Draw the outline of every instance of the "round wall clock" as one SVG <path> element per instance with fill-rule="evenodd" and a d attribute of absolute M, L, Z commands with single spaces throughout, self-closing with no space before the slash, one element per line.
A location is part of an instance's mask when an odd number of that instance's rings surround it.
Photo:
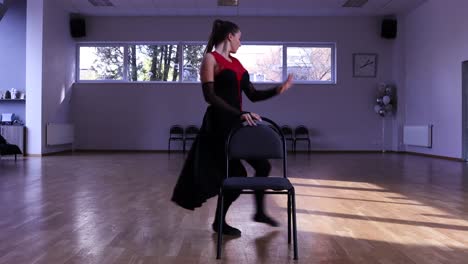
<path fill-rule="evenodd" d="M 353 54 L 353 77 L 376 77 L 377 69 L 377 54 L 365 53 L 355 53 L 357 54 Z"/>

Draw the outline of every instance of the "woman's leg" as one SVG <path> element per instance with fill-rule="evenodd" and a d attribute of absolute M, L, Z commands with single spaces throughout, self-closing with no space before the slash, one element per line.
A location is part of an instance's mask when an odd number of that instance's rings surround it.
<path fill-rule="evenodd" d="M 223 234 L 227 235 L 236 236 L 240 236 L 242 232 L 238 229 L 227 224 L 226 221 L 226 215 L 229 209 L 229 208 L 236 199 L 240 196 L 240 192 L 228 192 L 224 194 L 223 209 Z M 215 219 L 212 225 L 213 230 L 218 233 L 219 225 L 219 209 L 220 211 L 219 204 L 216 209 L 215 215 Z"/>
<path fill-rule="evenodd" d="M 279 225 L 277 221 L 267 215 L 265 211 L 264 200 L 264 191 L 258 191 L 255 193 L 256 213 L 253 218 L 254 221 L 259 222 L 265 223 L 275 227 Z M 271 166 L 268 160 L 264 159 L 260 160 L 246 160 L 246 162 L 254 168 L 255 172 L 255 177 L 268 177 L 271 170 Z"/>
<path fill-rule="evenodd" d="M 240 195 L 241 191 L 228 191 L 224 193 L 223 210 L 223 220 L 224 218 L 223 227 L 223 234 L 227 235 L 236 236 L 240 236 L 241 232 L 240 230 L 231 226 L 226 223 L 226 215 L 229 209 L 232 204 Z M 229 175 L 231 176 L 246 177 L 247 175 L 245 168 L 239 160 L 232 160 L 230 163 L 230 171 Z M 219 223 L 219 212 L 220 208 L 217 206 L 215 214 L 215 219 L 212 226 L 214 231 L 218 233 Z"/>

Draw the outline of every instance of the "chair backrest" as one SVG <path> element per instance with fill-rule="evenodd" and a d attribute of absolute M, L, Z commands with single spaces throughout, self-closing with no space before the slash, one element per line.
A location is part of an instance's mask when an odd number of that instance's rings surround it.
<path fill-rule="evenodd" d="M 281 128 L 281 130 L 283 134 L 286 139 L 290 139 L 293 138 L 293 131 L 291 127 L 287 125 L 283 125 Z"/>
<path fill-rule="evenodd" d="M 170 137 L 175 136 L 183 136 L 184 134 L 184 130 L 182 126 L 178 125 L 174 125 L 170 127 Z"/>
<path fill-rule="evenodd" d="M 196 136 L 199 132 L 199 128 L 196 126 L 194 125 L 190 125 L 186 127 L 185 131 L 185 135 L 191 137 Z"/>
<path fill-rule="evenodd" d="M 309 133 L 308 128 L 302 125 L 300 125 L 296 127 L 294 133 L 296 138 L 309 138 Z"/>
<path fill-rule="evenodd" d="M 281 128 L 272 121 L 266 118 L 262 117 L 263 121 L 254 126 L 237 126 L 232 129 L 228 137 L 226 145 L 226 153 L 228 159 L 281 159 L 286 157 L 285 144 L 284 136 L 281 131 Z"/>

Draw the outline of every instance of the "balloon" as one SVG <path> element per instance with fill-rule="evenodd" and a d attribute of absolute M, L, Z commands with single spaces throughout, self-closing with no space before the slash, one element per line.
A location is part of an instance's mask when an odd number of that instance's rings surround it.
<path fill-rule="evenodd" d="M 390 96 L 386 95 L 385 95 L 382 100 L 385 105 L 388 105 L 389 104 L 391 100 Z"/>
<path fill-rule="evenodd" d="M 393 108 L 394 107 L 390 104 L 389 104 L 385 106 L 385 110 L 388 112 L 391 112 Z"/>
<path fill-rule="evenodd" d="M 382 104 L 382 98 L 377 98 L 376 101 L 378 104 Z"/>
<path fill-rule="evenodd" d="M 379 113 L 380 109 L 381 111 L 381 106 L 379 105 L 375 105 L 374 107 L 374 111 L 377 113 Z"/>
<path fill-rule="evenodd" d="M 379 115 L 383 117 L 384 115 L 385 117 L 385 112 L 386 114 L 385 110 L 381 109 L 379 112 Z"/>

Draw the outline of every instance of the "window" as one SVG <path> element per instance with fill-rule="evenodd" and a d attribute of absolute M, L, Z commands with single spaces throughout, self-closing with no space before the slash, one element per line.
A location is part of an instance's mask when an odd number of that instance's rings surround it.
<path fill-rule="evenodd" d="M 251 82 L 282 82 L 283 56 L 283 45 L 242 45 L 234 56 L 239 60 L 249 73 Z"/>
<path fill-rule="evenodd" d="M 207 45 L 183 45 L 183 69 L 182 80 L 188 82 L 196 82 L 200 81 L 200 74 L 199 70 L 201 65 L 202 60 L 204 51 Z"/>
<path fill-rule="evenodd" d="M 123 80 L 124 56 L 124 48 L 120 46 L 85 47 L 81 46 L 79 50 L 80 54 L 79 67 L 79 72 L 80 80 Z"/>
<path fill-rule="evenodd" d="M 127 80 L 132 81 L 160 81 L 173 82 L 179 80 L 178 61 L 178 56 L 177 45 L 173 44 L 168 44 L 164 45 L 128 45 L 128 75 Z"/>
<path fill-rule="evenodd" d="M 199 43 L 176 42 L 172 43 L 157 43 L 101 44 L 79 44 L 78 49 L 78 81 L 112 81 L 135 82 L 199 82 L 201 76 L 199 71 L 206 46 Z M 296 83 L 307 83 L 330 84 L 336 83 L 335 44 L 331 43 L 304 43 L 252 44 L 244 43 L 234 56 L 239 59 L 249 73 L 251 82 L 273 82 L 277 83 L 283 81 L 289 73 L 294 74 Z"/>
<path fill-rule="evenodd" d="M 294 74 L 295 80 L 300 81 L 323 82 L 330 82 L 333 80 L 332 61 L 332 47 L 309 47 L 306 46 L 302 47 L 287 47 L 287 72 Z"/>

